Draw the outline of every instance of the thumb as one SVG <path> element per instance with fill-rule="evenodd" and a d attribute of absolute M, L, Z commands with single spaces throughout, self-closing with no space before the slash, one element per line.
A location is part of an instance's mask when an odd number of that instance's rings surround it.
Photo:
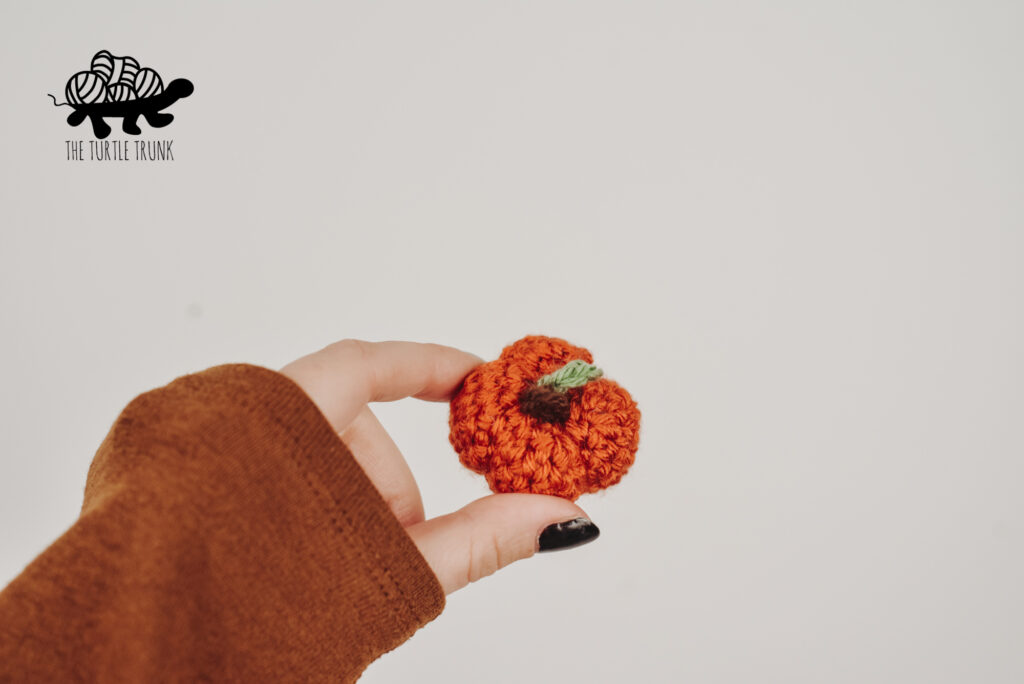
<path fill-rule="evenodd" d="M 569 548 L 594 540 L 600 531 L 587 517 L 583 510 L 568 500 L 553 496 L 533 494 L 496 494 L 479 499 L 452 513 L 408 526 L 406 530 L 438 578 L 447 595 L 516 561 L 532 556 L 535 552 Z"/>

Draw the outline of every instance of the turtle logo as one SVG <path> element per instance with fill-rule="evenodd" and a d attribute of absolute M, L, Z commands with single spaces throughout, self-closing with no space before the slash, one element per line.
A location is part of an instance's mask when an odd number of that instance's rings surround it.
<path fill-rule="evenodd" d="M 174 120 L 174 115 L 162 111 L 182 98 L 190 96 L 194 90 L 192 82 L 186 79 L 175 79 L 165 86 L 160 76 L 154 69 L 143 67 L 131 56 L 118 57 L 103 49 L 93 57 L 89 70 L 76 73 L 68 80 L 65 89 L 66 102 L 61 103 L 51 94 L 55 106 L 71 106 L 74 110 L 67 118 L 68 125 L 79 126 L 87 117 L 90 121 L 96 138 L 104 140 L 112 131 L 105 118 L 122 118 L 122 130 L 129 135 L 141 135 L 138 119 L 141 115 L 152 128 L 163 128 Z"/>

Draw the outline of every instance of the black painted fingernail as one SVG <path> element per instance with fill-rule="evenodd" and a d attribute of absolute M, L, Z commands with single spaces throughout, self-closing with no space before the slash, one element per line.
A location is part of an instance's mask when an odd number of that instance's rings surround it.
<path fill-rule="evenodd" d="M 538 551 L 542 552 L 566 549 L 582 545 L 596 539 L 600 533 L 598 527 L 587 518 L 580 517 L 569 521 L 548 525 L 540 534 L 538 544 Z"/>

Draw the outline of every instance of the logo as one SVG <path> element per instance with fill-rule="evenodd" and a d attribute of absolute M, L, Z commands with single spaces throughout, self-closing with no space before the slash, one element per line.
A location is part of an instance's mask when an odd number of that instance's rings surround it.
<path fill-rule="evenodd" d="M 74 73 L 65 86 L 65 102 L 61 103 L 50 93 L 55 106 L 69 106 L 74 110 L 67 118 L 67 123 L 75 128 L 89 118 L 95 138 L 102 140 L 109 136 L 112 129 L 105 119 L 122 118 L 122 132 L 131 135 L 140 135 L 142 130 L 137 122 L 141 116 L 151 128 L 164 128 L 173 122 L 174 115 L 163 111 L 181 99 L 189 97 L 195 91 L 192 82 L 183 78 L 174 79 L 165 86 L 159 73 L 152 68 L 142 67 L 136 59 L 130 56 L 118 57 L 103 49 L 92 58 L 89 70 Z"/>

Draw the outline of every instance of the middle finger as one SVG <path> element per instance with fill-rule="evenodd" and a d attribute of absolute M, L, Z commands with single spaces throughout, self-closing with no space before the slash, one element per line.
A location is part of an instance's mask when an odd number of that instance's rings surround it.
<path fill-rule="evenodd" d="M 420 492 L 410 469 L 399 449 L 378 419 L 368 406 L 364 405 L 355 418 L 339 435 L 369 478 L 373 483 L 403 527 L 424 521 L 424 511 Z"/>

